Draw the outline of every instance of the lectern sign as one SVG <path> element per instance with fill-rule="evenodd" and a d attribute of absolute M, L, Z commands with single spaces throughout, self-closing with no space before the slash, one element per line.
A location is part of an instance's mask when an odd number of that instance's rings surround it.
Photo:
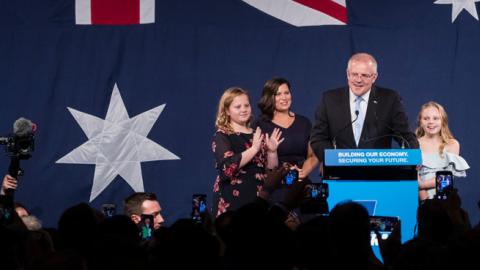
<path fill-rule="evenodd" d="M 328 166 L 394 166 L 417 165 L 421 164 L 421 152 L 417 149 L 329 149 L 325 151 L 325 165 Z"/>

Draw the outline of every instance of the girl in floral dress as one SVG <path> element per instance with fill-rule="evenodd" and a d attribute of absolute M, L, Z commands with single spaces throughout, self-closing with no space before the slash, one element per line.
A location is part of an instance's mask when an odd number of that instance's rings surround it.
<path fill-rule="evenodd" d="M 248 92 L 238 87 L 233 87 L 226 90 L 222 96 L 219 103 L 216 120 L 216 130 L 212 144 L 212 148 L 215 158 L 215 166 L 218 173 L 214 186 L 214 196 L 213 213 L 217 216 L 229 210 L 234 210 L 254 200 L 261 189 L 266 175 L 266 170 L 275 168 L 278 164 L 277 147 L 283 140 L 279 129 L 273 130 L 271 134 L 265 134 L 258 128 L 254 131 L 250 126 L 252 115 Z"/>

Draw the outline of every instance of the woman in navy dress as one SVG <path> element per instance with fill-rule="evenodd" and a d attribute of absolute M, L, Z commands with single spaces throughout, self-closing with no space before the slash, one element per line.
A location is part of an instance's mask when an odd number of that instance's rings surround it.
<path fill-rule="evenodd" d="M 274 129 L 268 134 L 262 134 L 261 129 L 257 127 L 254 131 L 250 126 L 252 115 L 248 94 L 244 89 L 233 87 L 226 90 L 220 100 L 216 120 L 216 132 L 211 146 L 215 157 L 215 164 L 218 174 L 214 186 L 214 198 L 213 213 L 217 216 L 229 210 L 234 210 L 254 200 L 261 189 L 266 175 L 266 169 L 274 169 L 278 164 L 277 148 L 283 140 L 279 129 Z"/>
<path fill-rule="evenodd" d="M 318 161 L 311 148 L 309 142 L 310 133 L 312 125 L 309 119 L 301 115 L 295 113 L 291 110 L 292 100 L 292 96 L 290 88 L 290 84 L 285 78 L 274 78 L 267 81 L 264 86 L 258 106 L 262 114 L 255 122 L 253 126 L 260 127 L 262 131 L 269 134 L 276 129 L 280 129 L 285 140 L 278 148 L 278 157 L 280 164 L 287 162 L 295 166 L 299 172 L 299 178 L 303 179 L 307 178 L 311 171 L 318 165 Z"/>

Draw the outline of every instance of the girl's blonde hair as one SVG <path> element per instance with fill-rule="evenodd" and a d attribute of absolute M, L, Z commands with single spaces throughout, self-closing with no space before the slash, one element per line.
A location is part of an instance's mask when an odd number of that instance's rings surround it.
<path fill-rule="evenodd" d="M 230 134 L 234 132 L 233 128 L 230 123 L 230 118 L 227 112 L 229 108 L 235 97 L 241 96 L 242 95 L 246 95 L 248 98 L 248 92 L 240 87 L 230 87 L 225 91 L 219 101 L 215 124 L 216 128 Z M 247 122 L 247 126 L 250 126 L 251 119 Z"/>
<path fill-rule="evenodd" d="M 448 126 L 448 116 L 443 106 L 433 101 L 429 101 L 422 106 L 417 118 L 417 123 L 416 134 L 417 138 L 421 138 L 425 135 L 425 131 L 421 126 L 421 122 L 422 112 L 426 109 L 430 107 L 436 108 L 440 112 L 441 124 L 440 135 L 442 142 L 439 149 L 440 154 L 442 154 L 445 147 L 451 140 L 455 139 L 452 134 Z"/>

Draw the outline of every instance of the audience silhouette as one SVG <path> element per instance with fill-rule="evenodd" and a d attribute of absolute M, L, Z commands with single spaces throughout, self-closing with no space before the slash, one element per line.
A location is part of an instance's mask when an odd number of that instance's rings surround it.
<path fill-rule="evenodd" d="M 105 218 L 102 213 L 85 203 L 75 205 L 65 210 L 59 219 L 58 228 L 42 228 L 39 219 L 27 226 L 18 214 L 14 211 L 12 218 L 0 224 L 0 269 L 24 269 L 28 270 L 65 269 L 73 270 L 120 269 L 265 269 L 305 270 L 324 269 L 470 269 L 477 264 L 477 258 L 480 253 L 480 225 L 471 226 L 467 214 L 461 207 L 461 201 L 454 189 L 447 200 L 427 200 L 420 205 L 417 212 L 417 232 L 414 238 L 404 243 L 400 242 L 399 227 L 386 239 L 379 241 L 383 261 L 376 258 L 371 249 L 368 211 L 360 204 L 350 201 L 339 203 L 329 213 L 319 214 L 291 227 L 292 212 L 302 199 L 301 195 L 306 183 L 299 182 L 286 190 L 284 201 L 272 203 L 269 196 L 281 187 L 281 179 L 288 170 L 288 164 L 269 173 L 263 190 L 255 200 L 233 211 L 227 211 L 214 219 L 208 214 L 202 224 L 190 219 L 179 219 L 170 226 L 162 226 L 153 232 L 152 240 L 141 241 L 138 225 L 127 214 Z"/>

